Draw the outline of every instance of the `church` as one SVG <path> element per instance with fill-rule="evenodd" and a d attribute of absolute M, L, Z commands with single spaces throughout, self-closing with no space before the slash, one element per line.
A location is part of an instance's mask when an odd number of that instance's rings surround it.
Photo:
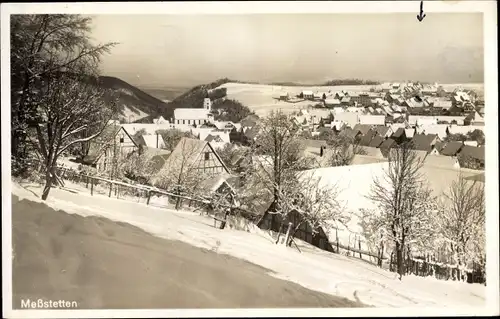
<path fill-rule="evenodd" d="M 178 108 L 174 110 L 174 124 L 196 125 L 200 125 L 208 123 L 213 121 L 213 115 L 210 113 L 212 104 L 210 98 L 205 98 L 203 104 L 203 108 Z"/>

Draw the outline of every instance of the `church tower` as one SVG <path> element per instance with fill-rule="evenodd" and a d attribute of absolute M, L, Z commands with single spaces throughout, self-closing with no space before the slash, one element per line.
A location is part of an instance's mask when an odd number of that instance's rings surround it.
<path fill-rule="evenodd" d="M 212 102 L 211 102 L 210 98 L 204 98 L 204 103 L 203 103 L 205 111 L 206 110 L 211 111 Z"/>

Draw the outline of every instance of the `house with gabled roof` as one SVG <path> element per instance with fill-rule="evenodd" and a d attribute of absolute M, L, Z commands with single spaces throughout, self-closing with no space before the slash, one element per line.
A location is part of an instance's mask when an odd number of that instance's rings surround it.
<path fill-rule="evenodd" d="M 362 135 L 359 141 L 359 145 L 364 146 L 369 146 L 370 143 L 375 136 L 378 136 L 376 131 L 370 128 L 366 133 Z"/>
<path fill-rule="evenodd" d="M 357 124 L 352 128 L 355 130 L 357 130 L 362 133 L 361 134 L 365 135 L 366 134 L 372 129 L 372 125 L 362 124 Z"/>
<path fill-rule="evenodd" d="M 458 154 L 458 158 L 461 163 L 460 167 L 465 167 L 473 169 L 484 169 L 485 165 L 485 151 L 484 147 L 477 147 L 466 145 L 464 145 Z"/>
<path fill-rule="evenodd" d="M 441 155 L 441 153 L 447 142 L 439 141 L 434 145 L 434 148 L 432 150 L 429 154 L 430 155 Z"/>
<path fill-rule="evenodd" d="M 406 140 L 406 135 L 405 128 L 401 127 L 398 127 L 394 132 L 391 137 L 393 140 L 400 144 Z"/>
<path fill-rule="evenodd" d="M 85 164 L 93 166 L 99 171 L 104 171 L 109 168 L 113 161 L 123 158 L 134 152 L 139 150 L 139 146 L 137 143 L 132 137 L 120 124 L 112 123 L 107 126 L 99 135 L 89 143 L 89 149 L 87 155 L 83 157 L 82 162 Z"/>
<path fill-rule="evenodd" d="M 227 167 L 218 154 L 215 148 L 209 142 L 191 138 L 183 137 L 166 160 L 163 166 L 153 180 L 153 183 L 157 182 L 160 176 L 176 176 L 179 174 L 184 174 L 189 171 L 194 173 L 191 175 L 202 176 L 210 176 L 223 173 L 230 173 Z"/>
<path fill-rule="evenodd" d="M 379 147 L 379 148 L 384 156 L 384 157 L 388 157 L 390 151 L 393 147 L 397 146 L 397 142 L 392 138 L 387 138 Z"/>
<path fill-rule="evenodd" d="M 460 151 L 464 145 L 462 142 L 454 141 L 446 143 L 446 144 L 442 149 L 440 153 L 445 156 L 457 156 L 457 155 Z"/>
<path fill-rule="evenodd" d="M 428 134 L 430 135 L 422 134 L 415 134 L 412 139 L 412 143 L 413 149 L 428 152 L 430 152 L 439 139 L 437 135 L 435 134 Z"/>

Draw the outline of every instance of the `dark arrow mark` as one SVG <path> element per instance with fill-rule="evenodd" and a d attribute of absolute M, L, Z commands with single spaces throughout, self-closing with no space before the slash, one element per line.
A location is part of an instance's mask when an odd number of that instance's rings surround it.
<path fill-rule="evenodd" d="M 421 1 L 420 6 L 420 12 L 418 16 L 417 14 L 417 19 L 421 22 L 425 17 L 426 16 L 423 12 L 423 1 Z"/>

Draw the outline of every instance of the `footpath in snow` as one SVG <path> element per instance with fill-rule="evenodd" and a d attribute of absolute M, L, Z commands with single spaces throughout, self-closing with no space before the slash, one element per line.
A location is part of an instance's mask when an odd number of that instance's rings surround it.
<path fill-rule="evenodd" d="M 269 235 L 257 229 L 248 232 L 230 229 L 219 230 L 213 227 L 213 219 L 192 212 L 175 210 L 151 206 L 132 200 L 116 199 L 98 194 L 91 196 L 89 190 L 79 185 L 67 183 L 67 187 L 74 191 L 56 188 L 52 189 L 46 204 L 56 209 L 85 216 L 96 215 L 117 221 L 126 222 L 141 228 L 152 234 L 163 238 L 182 241 L 195 246 L 240 258 L 269 269 L 273 276 L 297 283 L 307 288 L 379 307 L 446 307 L 456 309 L 464 307 L 485 307 L 485 286 L 481 285 L 437 280 L 433 278 L 425 277 L 408 276 L 399 281 L 395 274 L 379 268 L 361 260 L 320 250 L 312 246 L 304 247 L 300 253 L 296 249 L 275 245 Z M 42 202 L 35 194 L 41 194 L 41 187 L 32 185 L 23 186 L 12 182 L 12 194 L 29 200 Z"/>

